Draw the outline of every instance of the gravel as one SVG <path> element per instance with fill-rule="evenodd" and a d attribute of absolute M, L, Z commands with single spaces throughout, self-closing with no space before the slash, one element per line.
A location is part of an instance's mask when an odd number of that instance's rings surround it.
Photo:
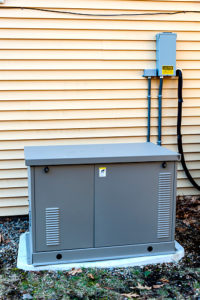
<path fill-rule="evenodd" d="M 0 220 L 0 269 L 4 267 L 8 268 L 11 267 L 16 267 L 17 255 L 19 240 L 20 234 L 28 230 L 28 216 L 19 216 L 17 217 L 1 217 Z"/>

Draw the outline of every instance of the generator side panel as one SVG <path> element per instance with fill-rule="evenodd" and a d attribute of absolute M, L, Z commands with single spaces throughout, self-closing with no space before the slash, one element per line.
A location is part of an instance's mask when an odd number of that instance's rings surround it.
<path fill-rule="evenodd" d="M 173 241 L 175 238 L 175 234 L 176 218 L 176 205 L 177 189 L 177 162 L 174 162 L 174 168 L 173 185 L 173 198 L 172 202 L 173 200 L 172 207 L 172 226 L 171 231 Z"/>
<path fill-rule="evenodd" d="M 50 166 L 45 170 L 45 166 L 35 167 L 35 248 L 35 252 L 55 251 L 88 248 L 93 247 L 93 228 L 94 208 L 93 204 L 94 192 L 94 166 L 90 165 L 73 165 L 71 166 L 65 165 L 59 166 Z"/>
<path fill-rule="evenodd" d="M 27 238 L 27 259 L 29 264 L 32 264 L 32 253 L 34 252 L 35 248 L 35 229 L 34 231 L 35 225 L 35 213 L 34 204 L 34 189 L 35 191 L 34 184 L 34 174 L 35 168 L 29 166 L 28 169 L 28 191 L 29 209 L 29 234 Z"/>

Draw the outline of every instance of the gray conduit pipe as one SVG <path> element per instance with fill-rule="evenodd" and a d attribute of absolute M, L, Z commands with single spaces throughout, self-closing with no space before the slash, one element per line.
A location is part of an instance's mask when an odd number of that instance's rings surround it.
<path fill-rule="evenodd" d="M 162 130 L 162 95 L 163 81 L 163 77 L 160 77 L 159 91 L 158 98 L 158 138 L 157 143 L 160 147 L 161 146 Z"/>
<path fill-rule="evenodd" d="M 148 102 L 148 114 L 147 129 L 147 142 L 150 142 L 150 136 L 151 120 L 151 77 L 148 77 L 148 94 L 147 98 Z"/>

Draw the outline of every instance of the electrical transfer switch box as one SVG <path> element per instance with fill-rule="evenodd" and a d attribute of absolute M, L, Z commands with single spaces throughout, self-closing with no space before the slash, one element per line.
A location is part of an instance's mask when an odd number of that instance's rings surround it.
<path fill-rule="evenodd" d="M 156 35 L 156 60 L 157 76 L 176 76 L 176 39 L 177 35 L 175 33 L 165 32 L 164 33 L 160 33 Z"/>
<path fill-rule="evenodd" d="M 175 252 L 174 230 L 175 226 L 176 180 L 176 163 L 181 156 L 177 153 L 151 143 L 124 144 L 75 145 L 63 146 L 31 147 L 25 147 L 25 162 L 28 167 L 30 220 L 29 234 L 27 236 L 27 254 L 29 264 L 38 265 L 111 259 L 149 255 L 167 254 Z"/>

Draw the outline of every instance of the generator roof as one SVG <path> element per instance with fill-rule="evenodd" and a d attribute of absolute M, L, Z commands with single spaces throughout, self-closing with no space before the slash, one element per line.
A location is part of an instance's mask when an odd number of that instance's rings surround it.
<path fill-rule="evenodd" d="M 145 162 L 162 161 L 176 161 L 180 159 L 180 155 L 177 153 L 161 146 L 151 143 L 115 143 L 113 144 L 93 144 L 75 145 L 53 146 L 38 146 L 26 147 L 24 148 L 25 156 L 25 161 L 27 166 L 52 165 L 84 164 L 111 163 Z"/>

